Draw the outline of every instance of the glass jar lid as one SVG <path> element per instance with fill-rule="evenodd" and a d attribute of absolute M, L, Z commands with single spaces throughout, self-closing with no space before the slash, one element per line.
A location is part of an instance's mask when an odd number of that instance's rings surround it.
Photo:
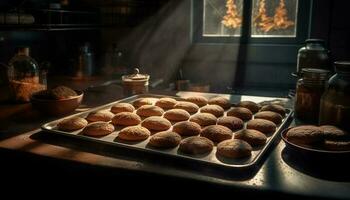
<path fill-rule="evenodd" d="M 349 73 L 350 73 L 350 61 L 338 61 L 334 62 L 336 72 Z"/>

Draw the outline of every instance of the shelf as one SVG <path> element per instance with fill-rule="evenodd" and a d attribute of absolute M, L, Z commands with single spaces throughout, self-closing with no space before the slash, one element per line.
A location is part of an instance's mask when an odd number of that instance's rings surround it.
<path fill-rule="evenodd" d="M 96 24 L 41 24 L 43 25 L 35 24 L 0 24 L 0 31 L 55 31 L 74 30 L 93 30 L 101 28 L 103 26 Z"/>

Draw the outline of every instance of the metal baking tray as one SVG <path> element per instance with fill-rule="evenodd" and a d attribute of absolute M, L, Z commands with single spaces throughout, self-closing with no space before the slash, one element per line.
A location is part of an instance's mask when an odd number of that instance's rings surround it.
<path fill-rule="evenodd" d="M 177 100 L 185 100 L 180 97 L 151 94 L 142 94 L 140 95 L 136 95 L 94 108 L 84 112 L 68 116 L 42 125 L 42 129 L 51 133 L 77 138 L 83 140 L 87 140 L 108 145 L 117 146 L 122 148 L 126 148 L 130 150 L 140 151 L 153 154 L 165 156 L 170 158 L 186 160 L 186 161 L 209 166 L 222 168 L 230 170 L 239 169 L 237 170 L 250 169 L 255 169 L 259 167 L 259 165 L 268 152 L 268 151 L 274 144 L 280 140 L 279 135 L 280 131 L 289 125 L 292 114 L 292 110 L 286 109 L 287 113 L 282 122 L 273 134 L 269 135 L 266 144 L 258 148 L 254 148 L 250 157 L 243 159 L 229 159 L 219 158 L 216 154 L 216 144 L 211 153 L 204 155 L 197 156 L 187 155 L 180 152 L 177 147 L 170 149 L 163 150 L 150 147 L 148 144 L 150 138 L 140 142 L 127 142 L 118 140 L 117 138 L 118 132 L 122 129 L 117 126 L 115 131 L 109 135 L 97 138 L 83 135 L 80 130 L 72 132 L 66 132 L 58 130 L 56 125 L 64 119 L 70 118 L 75 116 L 79 116 L 84 118 L 91 112 L 101 110 L 109 110 L 114 104 L 122 102 L 130 103 L 139 98 L 151 98 L 155 101 L 160 98 L 165 97 L 171 97 Z M 231 102 L 233 105 L 239 102 Z M 226 110 L 224 115 L 226 115 Z M 246 122 L 244 126 L 246 126 Z"/>

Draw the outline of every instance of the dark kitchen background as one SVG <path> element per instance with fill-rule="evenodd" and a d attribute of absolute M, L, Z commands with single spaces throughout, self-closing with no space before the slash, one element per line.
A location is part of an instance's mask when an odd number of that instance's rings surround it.
<path fill-rule="evenodd" d="M 245 43 L 244 54 L 234 44 L 210 43 L 196 42 L 193 38 L 194 27 L 193 22 L 193 1 L 187 0 L 106 0 L 102 1 L 94 0 L 48 1 L 42 0 L 2 0 L 0 4 L 0 13 L 20 12 L 32 15 L 35 20 L 34 24 L 11 25 L 7 24 L 0 24 L 0 62 L 7 63 L 14 54 L 17 46 L 29 46 L 31 50 L 31 56 L 39 62 L 48 61 L 52 64 L 49 71 L 49 76 L 68 76 L 74 73 L 74 66 L 79 52 L 79 48 L 87 44 L 92 51 L 95 59 L 94 75 L 111 76 L 108 70 L 108 63 L 113 49 L 118 51 L 120 56 L 118 61 L 129 73 L 135 67 L 140 67 L 141 72 L 151 74 L 152 80 L 163 79 L 163 85 L 167 86 L 177 78 L 180 68 L 183 76 L 195 83 L 209 84 L 212 92 L 231 92 L 240 88 L 282 90 L 294 88 L 296 79 L 290 75 L 296 70 L 297 53 L 298 49 L 305 44 L 301 41 L 291 44 L 252 45 Z M 350 24 L 346 21 L 350 20 L 350 2 L 342 0 L 325 0 L 321 1 L 312 1 L 309 14 L 308 20 L 301 22 L 309 25 L 304 38 L 323 38 L 332 54 L 332 60 L 350 60 Z M 49 8 L 56 3 L 61 4 L 60 9 Z"/>

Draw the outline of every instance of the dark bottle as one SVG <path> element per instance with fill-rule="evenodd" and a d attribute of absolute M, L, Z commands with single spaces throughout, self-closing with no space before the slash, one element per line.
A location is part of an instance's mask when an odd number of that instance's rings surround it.
<path fill-rule="evenodd" d="M 305 46 L 299 49 L 298 53 L 297 62 L 297 75 L 300 77 L 303 68 L 315 68 L 333 71 L 331 69 L 331 65 L 330 54 L 328 49 L 326 49 L 324 40 L 318 39 L 307 39 L 306 42 Z"/>
<path fill-rule="evenodd" d="M 328 82 L 328 86 L 326 90 L 321 99 L 320 111 L 319 122 L 322 125 L 326 124 L 333 125 L 337 126 L 346 130 L 350 132 L 350 62 L 349 61 L 345 62 L 335 62 L 335 68 L 336 74 L 331 77 Z"/>
<path fill-rule="evenodd" d="M 301 74 L 301 78 L 298 80 L 296 88 L 295 109 L 295 114 L 297 118 L 303 121 L 311 123 L 317 123 L 319 115 L 320 99 L 322 95 L 325 90 L 328 77 L 329 71 L 320 69 L 308 68 L 303 68 Z"/>

